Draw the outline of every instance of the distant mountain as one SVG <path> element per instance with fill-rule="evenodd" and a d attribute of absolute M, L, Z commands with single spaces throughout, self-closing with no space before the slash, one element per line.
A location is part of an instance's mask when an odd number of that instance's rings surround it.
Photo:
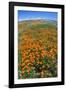
<path fill-rule="evenodd" d="M 28 20 L 20 21 L 19 24 L 20 29 L 21 27 L 24 28 L 35 29 L 42 28 L 46 28 L 44 29 L 48 28 L 50 28 L 54 29 L 52 28 L 56 29 L 57 27 L 57 21 L 51 20 L 42 19 L 39 19 L 35 20 Z"/>

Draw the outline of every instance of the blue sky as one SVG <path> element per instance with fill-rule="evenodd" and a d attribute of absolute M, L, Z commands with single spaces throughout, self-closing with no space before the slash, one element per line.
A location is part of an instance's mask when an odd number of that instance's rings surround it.
<path fill-rule="evenodd" d="M 18 10 L 18 21 L 28 20 L 39 19 L 44 19 L 53 20 L 57 20 L 57 12 L 51 12 L 39 11 L 30 11 L 22 10 Z"/>

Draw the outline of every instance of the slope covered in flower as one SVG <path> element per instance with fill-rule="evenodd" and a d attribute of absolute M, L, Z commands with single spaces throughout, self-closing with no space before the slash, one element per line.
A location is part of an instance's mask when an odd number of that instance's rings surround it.
<path fill-rule="evenodd" d="M 31 21 L 33 20 L 29 21 L 27 21 L 19 22 L 18 27 L 18 77 L 19 79 L 34 78 L 41 78 L 52 77 L 56 77 L 57 75 L 57 25 L 55 21 L 49 21 L 35 20 Z"/>

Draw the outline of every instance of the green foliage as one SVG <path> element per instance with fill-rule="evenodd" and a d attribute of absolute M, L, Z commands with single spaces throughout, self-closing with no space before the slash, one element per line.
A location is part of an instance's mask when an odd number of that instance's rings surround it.
<path fill-rule="evenodd" d="M 52 49 L 50 47 L 46 47 L 45 49 L 46 51 L 50 51 Z"/>
<path fill-rule="evenodd" d="M 29 78 L 34 78 L 35 73 L 34 70 L 31 70 L 29 76 L 31 77 Z"/>
<path fill-rule="evenodd" d="M 57 70 L 56 72 L 57 65 L 56 67 L 57 63 L 55 62 L 50 58 L 46 56 L 45 56 L 43 60 L 45 72 L 45 76 L 49 77 L 53 77 L 57 76 Z"/>
<path fill-rule="evenodd" d="M 24 74 L 25 77 L 28 77 L 29 76 L 27 71 L 25 71 Z"/>
<path fill-rule="evenodd" d="M 18 62 L 19 64 L 22 58 L 21 52 L 19 50 L 18 53 Z"/>

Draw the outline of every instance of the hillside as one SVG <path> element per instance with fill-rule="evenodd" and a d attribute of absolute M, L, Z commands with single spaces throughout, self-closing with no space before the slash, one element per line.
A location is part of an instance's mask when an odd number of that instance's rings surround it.
<path fill-rule="evenodd" d="M 27 29 L 27 28 L 30 29 L 36 29 L 41 28 L 39 29 L 43 28 L 47 29 L 48 28 L 53 28 L 51 29 L 57 28 L 57 22 L 52 20 L 45 20 L 39 19 L 41 20 L 27 20 L 19 22 L 19 26 L 18 24 L 19 30 L 23 28 L 24 30 L 24 28 Z"/>
<path fill-rule="evenodd" d="M 18 71 L 19 71 L 18 74 L 18 78 L 20 79 L 24 78 L 22 79 L 29 78 L 39 78 L 52 77 L 56 77 L 57 75 L 57 22 L 55 21 L 49 20 L 51 21 L 47 20 L 28 20 L 20 22 L 18 24 L 18 62 L 19 60 Z"/>

